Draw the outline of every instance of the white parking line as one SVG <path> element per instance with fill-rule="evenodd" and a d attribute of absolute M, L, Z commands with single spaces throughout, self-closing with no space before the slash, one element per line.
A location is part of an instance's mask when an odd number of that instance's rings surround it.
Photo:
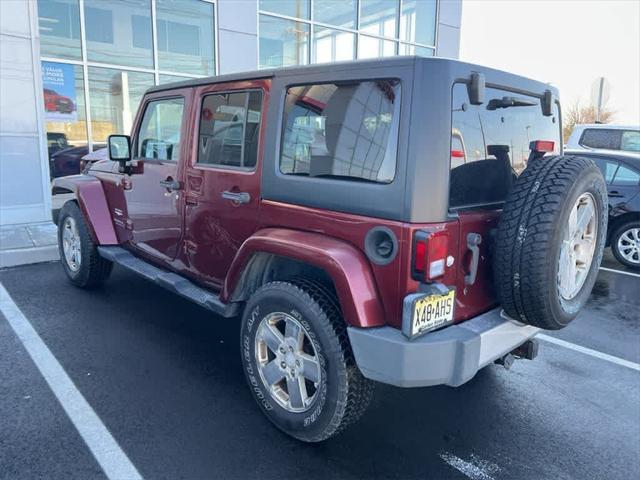
<path fill-rule="evenodd" d="M 640 364 L 633 362 L 595 350 L 591 349 L 569 342 L 543 334 L 538 334 L 535 338 L 551 343 L 576 351 L 590 356 L 616 364 L 636 371 L 640 371 Z"/>
<path fill-rule="evenodd" d="M 605 267 L 599 267 L 599 269 L 604 271 L 616 273 L 626 275 L 640 278 L 640 274 L 619 270 L 609 268 Z"/>
<path fill-rule="evenodd" d="M 500 469 L 497 465 L 482 459 L 476 455 L 472 454 L 469 461 L 463 459 L 457 456 L 447 452 L 442 452 L 439 456 L 443 461 L 463 474 L 471 480 L 494 480 L 494 474 L 500 471 Z"/>
<path fill-rule="evenodd" d="M 74 384 L 63 368 L 12 299 L 0 282 L 0 309 L 42 375 L 107 477 L 112 480 L 118 480 L 125 479 L 130 480 L 143 479 L 140 474 L 95 412 Z"/>

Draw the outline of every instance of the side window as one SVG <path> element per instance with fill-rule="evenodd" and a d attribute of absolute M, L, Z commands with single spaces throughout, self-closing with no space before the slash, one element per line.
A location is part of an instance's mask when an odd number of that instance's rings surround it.
<path fill-rule="evenodd" d="M 601 128 L 603 129 L 585 129 L 579 141 L 580 145 L 591 148 L 616 150 L 620 149 L 622 131 L 618 130 L 610 129 Z"/>
<path fill-rule="evenodd" d="M 593 160 L 601 171 L 604 177 L 607 184 L 611 183 L 618 167 L 618 164 L 615 162 L 609 161 L 599 158 L 594 158 Z"/>
<path fill-rule="evenodd" d="M 180 146 L 180 140 L 184 103 L 184 98 L 170 98 L 148 102 L 142 121 L 137 140 L 137 157 L 169 161 L 178 161 Z"/>
<path fill-rule="evenodd" d="M 636 186 L 640 184 L 640 173 L 624 166 L 620 165 L 615 175 L 615 177 L 612 183 L 615 186 Z"/>
<path fill-rule="evenodd" d="M 622 133 L 621 142 L 621 150 L 628 151 L 636 152 L 640 152 L 640 131 L 629 130 Z"/>
<path fill-rule="evenodd" d="M 557 106 L 554 106 L 553 115 L 547 117 L 542 114 L 539 98 L 514 93 L 494 88 L 486 88 L 487 101 L 480 105 L 472 105 L 469 101 L 466 85 L 459 83 L 453 85 L 449 204 L 451 208 L 463 208 L 485 206 L 492 208 L 504 201 L 515 179 L 526 167 L 530 152 L 529 145 L 532 140 L 542 140 L 553 141 L 557 151 L 560 144 L 560 130 Z"/>
<path fill-rule="evenodd" d="M 313 84 L 290 87 L 287 91 L 283 121 L 283 136 L 279 164 L 281 173 L 299 176 L 385 183 L 391 183 L 395 177 L 400 103 L 400 83 L 396 80 L 380 80 L 333 84 Z"/>
<path fill-rule="evenodd" d="M 210 94 L 203 98 L 199 131 L 198 152 L 197 164 L 206 165 L 215 165 L 248 168 L 256 167 L 260 120 L 261 116 L 262 95 L 260 91 L 228 93 Z"/>

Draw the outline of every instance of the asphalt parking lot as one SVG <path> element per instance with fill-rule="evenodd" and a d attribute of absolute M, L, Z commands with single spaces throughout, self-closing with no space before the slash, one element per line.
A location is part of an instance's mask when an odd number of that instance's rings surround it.
<path fill-rule="evenodd" d="M 485 369 L 464 386 L 405 390 L 379 385 L 372 407 L 359 424 L 327 443 L 313 445 L 301 444 L 276 431 L 258 410 L 246 387 L 240 363 L 237 322 L 223 320 L 117 267 L 104 289 L 81 291 L 68 284 L 58 263 L 19 267 L 0 271 L 0 282 L 98 419 L 111 435 L 118 448 L 142 477 L 151 479 L 258 478 L 335 478 L 572 479 L 640 479 L 640 277 L 618 272 L 624 270 L 609 258 L 605 261 L 588 308 L 565 330 L 548 335 L 563 342 L 541 341 L 540 356 L 534 361 L 517 361 L 509 372 L 496 364 Z M 28 353 L 28 336 L 18 336 L 5 316 L 0 313 L 0 479 L 90 479 L 107 477 L 83 439 L 98 427 L 83 417 L 79 433 Z"/>

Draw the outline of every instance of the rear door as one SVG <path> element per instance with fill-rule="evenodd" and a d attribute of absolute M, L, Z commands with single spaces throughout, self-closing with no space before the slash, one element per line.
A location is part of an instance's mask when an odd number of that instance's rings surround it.
<path fill-rule="evenodd" d="M 261 128 L 265 114 L 269 81 L 258 80 L 206 86 L 196 91 L 198 95 L 195 126 L 197 138 L 193 143 L 190 161 L 186 164 L 185 185 L 185 238 L 184 261 L 190 275 L 214 286 L 220 286 L 239 247 L 257 229 L 260 200 L 261 154 Z"/>
<path fill-rule="evenodd" d="M 543 117 L 539 98 L 487 87 L 485 101 L 482 105 L 472 105 L 468 97 L 466 84 L 455 84 L 453 89 L 450 191 L 450 207 L 452 215 L 457 217 L 460 228 L 457 281 L 457 301 L 458 315 L 468 318 L 492 307 L 496 302 L 492 279 L 492 243 L 503 203 L 515 179 L 526 167 L 529 154 L 529 142 L 536 140 L 550 140 L 555 142 L 556 154 L 560 145 L 560 120 L 556 105 L 553 116 Z M 517 98 L 516 106 L 506 106 L 513 102 L 505 101 L 504 96 Z M 474 245 L 475 234 L 480 234 L 480 245 Z M 474 257 L 477 257 L 477 268 L 474 268 Z"/>
<path fill-rule="evenodd" d="M 132 142 L 134 166 L 133 172 L 129 177 L 124 179 L 124 186 L 126 205 L 126 228 L 131 231 L 131 242 L 136 249 L 158 260 L 170 262 L 175 258 L 182 233 L 182 210 L 183 204 L 180 192 L 183 186 L 180 180 L 181 163 L 188 152 L 186 142 L 181 141 L 187 137 L 184 122 L 186 107 L 189 103 L 190 91 L 185 89 L 147 98 L 142 108 L 142 114 Z"/>

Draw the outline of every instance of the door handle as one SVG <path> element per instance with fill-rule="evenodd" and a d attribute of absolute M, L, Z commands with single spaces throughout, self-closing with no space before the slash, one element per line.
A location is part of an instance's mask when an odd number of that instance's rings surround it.
<path fill-rule="evenodd" d="M 169 177 L 169 178 L 159 181 L 160 185 L 166 188 L 171 191 L 181 190 L 181 186 L 180 182 Z"/>
<path fill-rule="evenodd" d="M 241 204 L 245 204 L 250 202 L 251 198 L 250 194 L 247 192 L 243 192 L 223 191 L 221 195 L 223 199 L 230 200 L 236 203 Z"/>
<path fill-rule="evenodd" d="M 620 198 L 624 196 L 625 195 L 621 194 L 617 191 L 612 191 L 608 193 L 608 196 L 612 198 Z"/>

